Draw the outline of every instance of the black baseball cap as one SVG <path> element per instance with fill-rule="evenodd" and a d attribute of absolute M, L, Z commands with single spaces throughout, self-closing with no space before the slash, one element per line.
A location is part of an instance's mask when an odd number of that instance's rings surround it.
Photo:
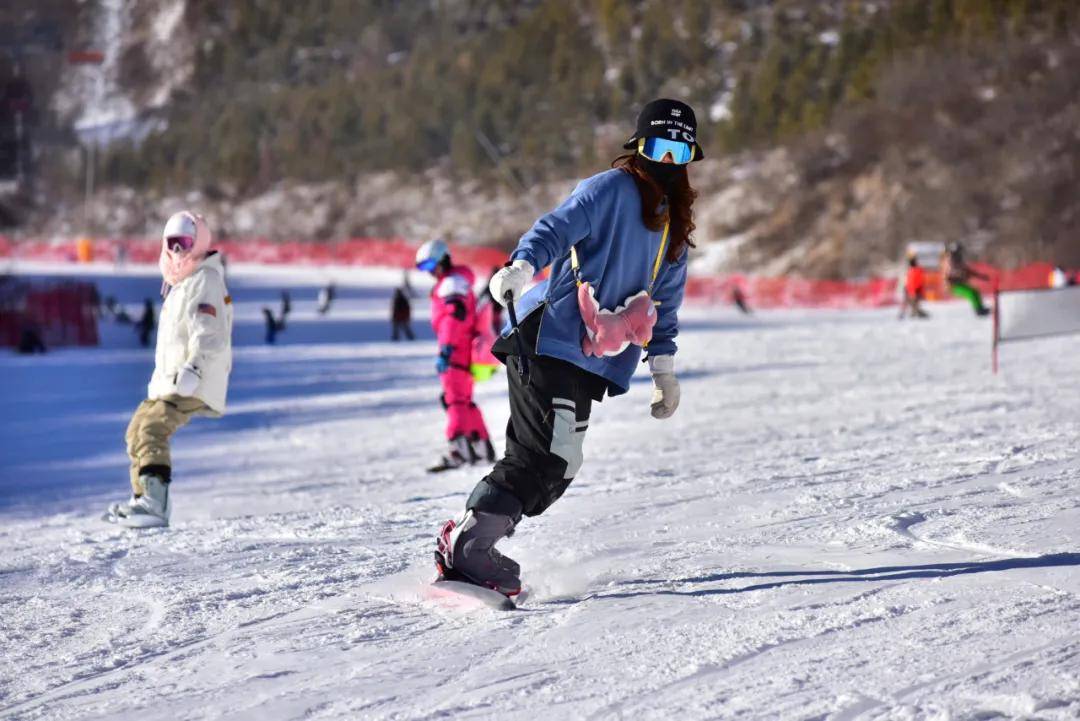
<path fill-rule="evenodd" d="M 636 131 L 624 144 L 624 149 L 636 149 L 638 142 L 641 138 L 657 137 L 680 141 L 692 144 L 695 149 L 693 161 L 701 160 L 705 155 L 697 140 L 696 116 L 692 108 L 681 101 L 661 98 L 651 101 L 644 106 L 637 119 Z"/>

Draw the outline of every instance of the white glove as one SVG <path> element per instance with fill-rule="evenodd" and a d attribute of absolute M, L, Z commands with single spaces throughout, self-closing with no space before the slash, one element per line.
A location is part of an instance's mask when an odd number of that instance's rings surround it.
<path fill-rule="evenodd" d="M 197 369 L 189 364 L 185 364 L 176 375 L 175 385 L 177 394 L 184 397 L 189 397 L 193 396 L 198 387 L 201 380 L 201 375 Z"/>
<path fill-rule="evenodd" d="M 529 262 L 522 259 L 518 259 L 508 266 L 504 267 L 492 276 L 489 285 L 489 289 L 494 299 L 503 306 L 507 306 L 506 294 L 510 292 L 513 303 L 520 299 L 524 286 L 535 276 L 535 270 Z"/>
<path fill-rule="evenodd" d="M 649 356 L 648 360 L 654 387 L 651 404 L 651 414 L 654 418 L 661 419 L 669 418 L 678 407 L 680 398 L 680 387 L 674 372 L 674 355 L 661 355 L 659 356 Z"/>

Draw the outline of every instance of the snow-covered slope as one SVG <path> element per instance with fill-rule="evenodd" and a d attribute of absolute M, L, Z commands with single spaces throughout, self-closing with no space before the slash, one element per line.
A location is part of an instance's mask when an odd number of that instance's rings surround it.
<path fill-rule="evenodd" d="M 174 526 L 137 534 L 98 521 L 104 503 L 126 495 L 123 429 L 152 362 L 126 329 L 108 329 L 109 349 L 57 352 L 42 358 L 0 357 L 0 718 L 135 718 L 864 719 L 1074 719 L 1080 716 L 1080 471 L 1076 338 L 1009 346 L 1000 378 L 989 375 L 986 324 L 959 306 L 935 307 L 931 322 L 898 324 L 891 312 L 786 312 L 737 317 L 724 308 L 687 309 L 679 356 L 684 405 L 668 423 L 649 418 L 647 375 L 626 395 L 595 408 L 583 470 L 564 498 L 542 517 L 525 521 L 504 549 L 521 562 L 534 594 L 519 612 L 457 611 L 422 600 L 438 523 L 458 512 L 483 468 L 429 477 L 420 470 L 438 452 L 441 423 L 431 338 L 398 345 L 384 341 L 392 275 L 363 279 L 323 321 L 314 314 L 315 282 L 294 286 L 294 320 L 275 348 L 260 345 L 259 308 L 274 303 L 280 280 L 235 274 L 230 283 L 238 304 L 236 360 L 229 415 L 220 421 L 198 420 L 177 436 Z M 153 277 L 103 278 L 102 291 L 134 304 L 155 291 Z M 479 400 L 493 429 L 506 423 L 505 381 L 480 385 Z"/>

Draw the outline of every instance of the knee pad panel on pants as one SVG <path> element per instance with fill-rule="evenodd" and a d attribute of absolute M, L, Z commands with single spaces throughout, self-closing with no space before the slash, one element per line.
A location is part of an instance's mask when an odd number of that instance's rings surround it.
<path fill-rule="evenodd" d="M 552 427 L 552 438 L 550 448 L 551 453 L 566 461 L 567 467 L 564 476 L 565 481 L 574 478 L 583 463 L 583 442 L 588 423 L 587 419 L 579 421 L 577 417 L 576 404 L 569 399 L 553 398 L 552 403 L 553 414 Z"/>
<path fill-rule="evenodd" d="M 475 486 L 466 503 L 466 509 L 490 513 L 496 513 L 508 516 L 514 519 L 516 523 L 522 517 L 523 504 L 514 494 L 483 479 Z"/>

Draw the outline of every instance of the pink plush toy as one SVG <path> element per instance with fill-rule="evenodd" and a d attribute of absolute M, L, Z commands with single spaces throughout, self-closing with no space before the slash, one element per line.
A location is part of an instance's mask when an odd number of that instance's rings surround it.
<path fill-rule="evenodd" d="M 586 356 L 602 357 L 618 355 L 631 344 L 643 346 L 650 340 L 657 317 L 654 304 L 648 292 L 644 290 L 629 298 L 613 311 L 600 308 L 593 289 L 587 281 L 579 285 L 577 294 L 579 309 L 586 327 L 586 334 L 582 341 L 582 348 Z"/>

